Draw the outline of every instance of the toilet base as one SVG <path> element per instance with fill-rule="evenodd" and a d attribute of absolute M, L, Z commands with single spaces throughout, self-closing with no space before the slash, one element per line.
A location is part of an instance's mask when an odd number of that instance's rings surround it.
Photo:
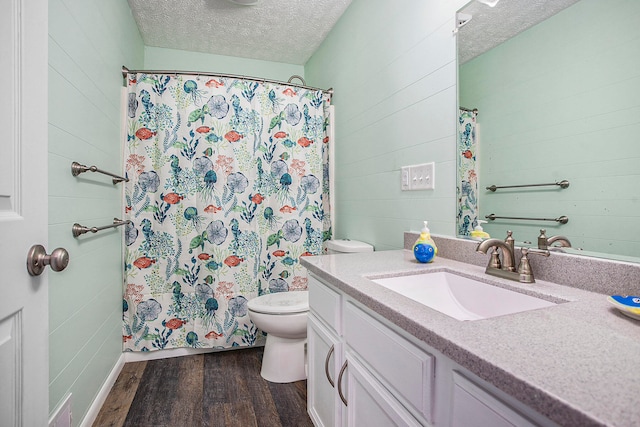
<path fill-rule="evenodd" d="M 261 375 L 265 380 L 276 383 L 286 383 L 298 381 L 306 379 L 305 357 L 305 350 L 306 338 L 291 339 L 279 337 L 268 334 L 266 340 L 262 362 Z"/>

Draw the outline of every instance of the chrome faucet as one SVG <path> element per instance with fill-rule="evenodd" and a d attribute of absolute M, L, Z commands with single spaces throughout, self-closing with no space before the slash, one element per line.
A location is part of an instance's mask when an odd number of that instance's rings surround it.
<path fill-rule="evenodd" d="M 490 248 L 494 248 L 491 254 L 491 258 L 487 267 L 485 273 L 499 277 L 517 281 L 524 283 L 533 283 L 536 281 L 527 255 L 531 253 L 548 257 L 550 254 L 548 250 L 544 250 L 521 248 L 522 256 L 517 271 L 515 268 L 514 240 L 512 236 L 512 232 L 508 231 L 505 241 L 495 238 L 484 240 L 477 246 L 476 251 L 485 254 Z M 502 255 L 502 262 L 496 249 L 500 248 Z"/>
<path fill-rule="evenodd" d="M 538 238 L 538 249 L 545 250 L 549 249 L 553 244 L 557 242 L 559 247 L 565 247 L 569 248 L 572 247 L 571 243 L 567 237 L 559 235 L 548 237 L 546 235 L 546 229 L 541 229 Z"/>

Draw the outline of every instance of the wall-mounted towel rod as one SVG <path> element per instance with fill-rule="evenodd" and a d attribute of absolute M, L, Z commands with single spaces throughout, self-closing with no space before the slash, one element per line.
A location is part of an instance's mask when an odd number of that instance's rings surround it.
<path fill-rule="evenodd" d="M 131 220 L 121 220 L 114 217 L 113 224 L 105 226 L 99 227 L 89 227 L 83 226 L 77 223 L 72 226 L 72 232 L 74 237 L 77 237 L 81 235 L 89 232 L 96 233 L 99 231 L 107 229 L 112 228 L 131 223 Z"/>
<path fill-rule="evenodd" d="M 495 214 L 491 214 L 484 217 L 490 220 L 502 219 L 524 220 L 539 221 L 551 221 L 558 222 L 562 224 L 566 224 L 570 218 L 564 215 L 554 219 L 542 218 L 519 217 L 496 216 Z"/>
<path fill-rule="evenodd" d="M 518 185 L 500 186 L 492 185 L 485 188 L 493 192 L 494 192 L 498 189 L 509 188 L 533 187 L 544 186 L 559 186 L 563 189 L 568 188 L 570 184 L 568 180 L 562 180 L 562 181 L 551 183 L 536 184 Z"/>
<path fill-rule="evenodd" d="M 100 169 L 95 166 L 88 167 L 79 163 L 74 161 L 71 166 L 71 172 L 74 177 L 80 174 L 88 171 L 101 173 L 109 176 L 113 177 L 113 183 L 114 185 L 122 181 L 126 182 L 130 181 L 128 179 L 105 171 Z"/>

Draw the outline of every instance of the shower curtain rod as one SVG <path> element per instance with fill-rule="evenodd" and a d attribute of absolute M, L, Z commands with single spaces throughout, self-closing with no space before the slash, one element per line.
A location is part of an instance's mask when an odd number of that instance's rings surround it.
<path fill-rule="evenodd" d="M 478 114 L 478 110 L 477 108 L 471 109 L 463 107 L 459 107 L 459 109 L 464 111 L 471 112 L 477 114 Z"/>
<path fill-rule="evenodd" d="M 199 76 L 221 77 L 226 78 L 231 78 L 254 81 L 263 83 L 267 82 L 271 83 L 294 86 L 305 89 L 315 90 L 319 90 L 333 95 L 333 88 L 325 89 L 307 86 L 304 81 L 300 76 L 295 75 L 290 78 L 289 82 L 285 82 L 274 80 L 241 75 L 207 72 L 186 71 L 174 70 L 129 70 L 126 66 L 122 66 L 122 74 L 125 79 L 128 73 L 163 74 L 173 75 L 182 74 L 189 74 Z M 292 78 L 299 78 L 303 83 L 303 85 L 291 83 Z"/>

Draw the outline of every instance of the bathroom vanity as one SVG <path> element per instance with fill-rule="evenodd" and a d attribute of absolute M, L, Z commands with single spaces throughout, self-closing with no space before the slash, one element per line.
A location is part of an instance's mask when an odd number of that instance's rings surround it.
<path fill-rule="evenodd" d="M 550 426 L 633 425 L 639 423 L 640 372 L 635 368 L 640 354 L 640 322 L 624 317 L 608 304 L 604 294 L 539 280 L 533 284 L 523 284 L 485 275 L 483 267 L 440 257 L 430 264 L 418 264 L 407 250 L 304 258 L 303 265 L 309 269 L 310 312 L 308 331 L 308 409 L 315 426 L 429 425 L 434 426 Z M 372 279 L 424 273 L 429 271 L 444 271 L 468 276 L 485 283 L 552 301 L 552 306 L 484 319 L 465 321 L 458 320 L 375 283 Z"/>

